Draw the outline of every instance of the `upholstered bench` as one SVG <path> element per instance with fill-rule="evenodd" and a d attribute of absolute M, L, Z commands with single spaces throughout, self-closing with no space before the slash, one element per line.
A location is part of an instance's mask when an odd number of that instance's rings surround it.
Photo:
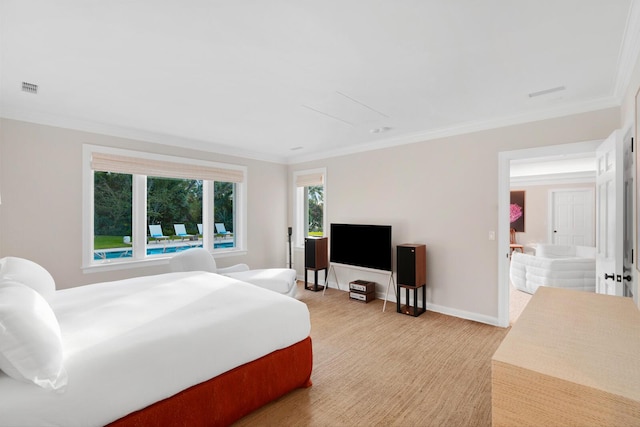
<path fill-rule="evenodd" d="M 251 270 L 247 264 L 238 264 L 224 268 L 218 268 L 214 258 L 206 249 L 200 248 L 194 248 L 186 250 L 175 255 L 171 259 L 169 263 L 171 271 L 175 272 L 194 271 L 206 271 L 223 275 L 230 277 L 276 292 L 290 296 L 295 297 L 297 291 L 296 280 L 296 271 L 292 269 L 282 268 L 275 268 Z"/>
<path fill-rule="evenodd" d="M 243 281 L 283 294 L 291 296 L 295 296 L 297 290 L 296 281 L 296 271 L 292 269 L 282 268 L 270 268 L 268 269 L 259 269 L 228 273 L 223 275 Z"/>

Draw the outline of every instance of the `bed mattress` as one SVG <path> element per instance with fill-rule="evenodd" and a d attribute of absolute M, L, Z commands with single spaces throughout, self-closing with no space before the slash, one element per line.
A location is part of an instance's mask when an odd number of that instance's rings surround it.
<path fill-rule="evenodd" d="M 104 425 L 128 414 L 274 351 L 285 348 L 308 337 L 310 333 L 309 313 L 305 304 L 295 299 L 230 278 L 211 273 L 190 272 L 165 274 L 85 286 L 58 291 L 51 304 L 60 325 L 65 354 L 65 366 L 69 379 L 66 389 L 60 393 L 45 390 L 32 384 L 18 382 L 0 372 L 0 425 L 21 426 L 53 425 L 76 426 Z"/>

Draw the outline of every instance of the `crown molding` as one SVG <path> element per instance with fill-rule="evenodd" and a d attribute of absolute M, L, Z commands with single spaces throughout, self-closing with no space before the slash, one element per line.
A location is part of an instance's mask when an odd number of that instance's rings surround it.
<path fill-rule="evenodd" d="M 0 114 L 2 118 L 80 131 L 165 145 L 179 147 L 237 157 L 274 163 L 286 164 L 287 158 L 266 153 L 250 151 L 234 147 L 232 142 L 227 144 L 188 138 L 138 129 L 85 120 L 61 115 L 55 115 L 39 112 L 2 108 Z"/>
<path fill-rule="evenodd" d="M 462 123 L 458 125 L 425 132 L 420 132 L 358 145 L 304 155 L 285 157 L 263 152 L 249 151 L 233 147 L 233 143 L 214 142 L 187 138 L 166 134 L 119 126 L 60 115 L 55 115 L 38 112 L 3 108 L 0 113 L 0 117 L 4 118 L 69 129 L 172 146 L 177 146 L 197 150 L 274 163 L 292 165 L 315 160 L 319 160 L 437 139 L 504 127 L 567 116 L 621 106 L 611 97 L 579 104 L 535 111 L 535 112 L 490 120 Z"/>
<path fill-rule="evenodd" d="M 410 134 L 359 145 L 321 152 L 289 157 L 287 162 L 292 165 L 317 160 L 365 152 L 380 149 L 443 138 L 522 124 L 539 121 L 563 117 L 611 108 L 620 107 L 621 103 L 612 96 L 588 102 L 556 107 L 502 118 L 462 123 L 458 125 L 429 131 Z"/>

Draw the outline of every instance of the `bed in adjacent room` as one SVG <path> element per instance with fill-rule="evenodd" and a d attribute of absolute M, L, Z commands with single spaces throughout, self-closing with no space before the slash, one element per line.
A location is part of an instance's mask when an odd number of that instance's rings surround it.
<path fill-rule="evenodd" d="M 2 259 L 0 265 L 0 331 L 0 381 L 0 424 L 15 426 L 59 425 L 70 426 L 109 425 L 228 425 L 257 408 L 297 388 L 310 386 L 312 359 L 309 312 L 305 304 L 295 299 L 230 278 L 207 272 L 172 273 L 90 285 L 57 291 L 26 286 L 33 279 L 13 272 Z"/>

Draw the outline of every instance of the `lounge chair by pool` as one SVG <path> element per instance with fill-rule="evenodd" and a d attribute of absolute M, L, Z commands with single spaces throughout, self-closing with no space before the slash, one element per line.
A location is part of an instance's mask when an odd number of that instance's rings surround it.
<path fill-rule="evenodd" d="M 225 229 L 224 223 L 215 223 L 215 227 L 216 231 L 217 234 L 228 235 L 232 234 L 231 233 Z"/>
<path fill-rule="evenodd" d="M 195 236 L 191 234 L 187 234 L 186 229 L 184 224 L 174 224 L 174 228 L 176 236 L 179 236 L 184 241 L 185 238 L 190 239 Z"/>
<path fill-rule="evenodd" d="M 151 238 L 157 240 L 155 241 L 163 240 L 167 240 L 170 238 L 167 236 L 163 235 L 161 225 L 157 224 L 155 225 L 149 225 L 149 229 L 150 235 Z"/>

